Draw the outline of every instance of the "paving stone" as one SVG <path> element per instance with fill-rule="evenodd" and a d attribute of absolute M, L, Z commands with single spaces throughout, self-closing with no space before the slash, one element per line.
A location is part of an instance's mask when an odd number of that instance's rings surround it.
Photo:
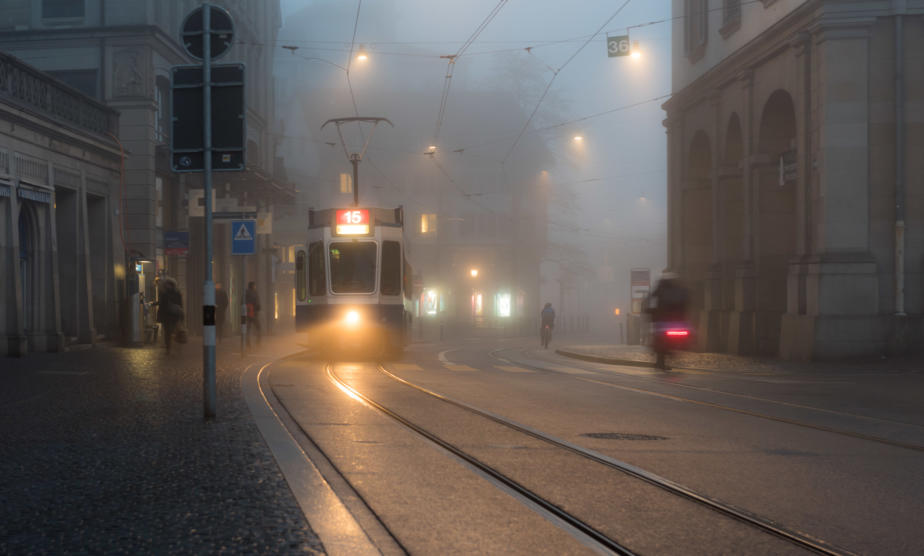
<path fill-rule="evenodd" d="M 260 359 L 235 356 L 227 344 L 220 353 L 217 374 L 219 416 L 215 422 L 203 421 L 201 346 L 192 341 L 170 357 L 155 347 L 133 349 L 110 346 L 58 354 L 32 354 L 22 359 L 3 359 L 0 374 L 0 509 L 0 553 L 108 553 L 231 554 L 250 553 L 323 554 L 323 547 L 305 519 L 253 421 L 240 390 L 240 377 L 246 366 Z M 275 347 L 291 350 L 291 344 L 281 340 Z M 276 352 L 269 341 L 263 356 Z M 63 374 L 76 369 L 85 370 L 87 374 Z"/>

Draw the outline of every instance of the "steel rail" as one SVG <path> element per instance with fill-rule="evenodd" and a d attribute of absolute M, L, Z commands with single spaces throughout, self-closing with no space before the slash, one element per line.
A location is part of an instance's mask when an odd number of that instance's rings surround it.
<path fill-rule="evenodd" d="M 513 421 L 451 398 L 410 382 L 388 371 L 383 365 L 379 364 L 378 369 L 391 378 L 407 386 L 447 403 L 554 446 L 567 450 L 580 456 L 644 481 L 671 493 L 704 506 L 726 516 L 755 527 L 765 532 L 813 552 L 830 556 L 845 556 L 853 553 L 807 534 L 789 529 L 774 521 L 757 515 L 746 510 L 697 492 L 675 482 L 625 462 L 606 456 L 554 437 Z"/>
<path fill-rule="evenodd" d="M 924 446 L 892 439 L 807 422 L 734 407 L 720 403 L 698 400 L 639 387 L 623 385 L 585 377 L 573 376 L 575 380 L 603 385 L 618 389 L 636 392 L 690 404 L 699 405 L 716 409 L 829 433 L 904 449 L 920 452 L 924 452 Z M 706 388 L 677 384 L 673 386 L 704 391 L 727 396 L 749 398 L 779 405 L 788 405 L 812 411 L 833 413 L 824 409 L 785 403 L 732 393 Z M 529 363 L 517 362 L 496 356 L 492 351 L 491 356 L 497 359 L 510 362 L 524 367 L 547 372 L 558 372 L 554 370 Z M 877 419 L 864 416 L 835 412 L 848 417 L 862 419 Z M 908 426 L 920 426 L 912 424 L 893 421 L 888 421 L 894 424 Z"/>
<path fill-rule="evenodd" d="M 558 506 L 542 497 L 513 479 L 505 475 L 483 462 L 416 424 L 357 390 L 342 379 L 335 373 L 331 364 L 326 364 L 327 375 L 338 387 L 349 395 L 375 409 L 449 452 L 528 500 L 580 532 L 609 552 L 620 555 L 630 556 L 634 554 L 631 550 Z M 384 370 L 380 364 L 377 368 Z"/>

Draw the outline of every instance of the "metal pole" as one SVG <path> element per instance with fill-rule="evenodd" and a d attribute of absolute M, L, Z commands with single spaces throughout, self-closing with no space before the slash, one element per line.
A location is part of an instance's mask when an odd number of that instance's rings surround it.
<path fill-rule="evenodd" d="M 210 16 L 211 6 L 203 3 L 203 129 L 204 163 L 205 239 L 206 254 L 205 267 L 205 278 L 203 296 L 203 382 L 204 416 L 207 421 L 216 417 L 216 366 L 215 291 L 212 271 L 213 249 L 212 222 L 212 187 L 211 82 Z"/>
<path fill-rule="evenodd" d="M 246 255 L 241 255 L 242 265 L 242 286 L 241 309 L 241 315 L 240 319 L 241 327 L 241 353 L 242 359 L 245 355 L 246 347 L 247 319 L 247 305 L 246 301 L 247 291 L 247 283 L 246 272 L 247 266 Z"/>
<path fill-rule="evenodd" d="M 905 315 L 905 175 L 905 134 L 904 63 L 903 15 L 899 14 L 895 16 L 895 135 L 895 162 L 896 166 L 895 207 L 894 269 L 895 275 L 895 314 L 899 316 Z"/>
<path fill-rule="evenodd" d="M 359 195 L 358 191 L 359 187 L 358 173 L 359 159 L 359 155 L 354 153 L 351 157 L 351 162 L 353 166 L 353 186 L 354 202 L 354 206 L 359 206 Z"/>

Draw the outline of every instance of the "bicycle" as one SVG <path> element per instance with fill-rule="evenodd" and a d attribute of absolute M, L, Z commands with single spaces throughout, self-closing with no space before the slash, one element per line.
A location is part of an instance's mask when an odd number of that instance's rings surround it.
<path fill-rule="evenodd" d="M 551 338 L 551 325 L 546 324 L 542 326 L 541 337 L 541 343 L 543 348 L 547 349 Z"/>

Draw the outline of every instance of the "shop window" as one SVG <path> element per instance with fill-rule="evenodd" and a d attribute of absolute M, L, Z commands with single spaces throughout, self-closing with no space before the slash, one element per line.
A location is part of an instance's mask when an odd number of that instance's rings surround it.
<path fill-rule="evenodd" d="M 296 280 L 296 296 L 299 301 L 305 301 L 307 297 L 307 292 L 306 288 L 307 278 L 305 254 L 305 250 L 299 250 L 295 258 Z"/>

